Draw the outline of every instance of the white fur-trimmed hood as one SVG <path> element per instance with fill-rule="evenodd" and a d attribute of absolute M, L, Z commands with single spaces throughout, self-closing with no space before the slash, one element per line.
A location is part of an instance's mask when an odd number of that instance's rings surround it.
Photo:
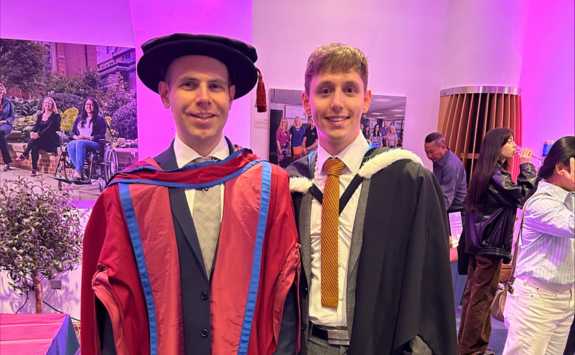
<path fill-rule="evenodd" d="M 362 166 L 357 174 L 364 178 L 370 178 L 376 173 L 382 170 L 396 161 L 405 159 L 410 160 L 421 165 L 423 165 L 421 158 L 412 152 L 404 149 L 396 148 L 398 149 L 393 149 L 377 154 L 366 161 Z M 289 183 L 290 191 L 295 192 L 306 193 L 313 184 L 312 180 L 306 177 L 297 176 L 295 177 L 291 177 Z"/>

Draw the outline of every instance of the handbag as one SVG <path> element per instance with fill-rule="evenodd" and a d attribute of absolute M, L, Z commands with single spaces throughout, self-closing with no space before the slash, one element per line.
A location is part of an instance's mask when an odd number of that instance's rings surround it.
<path fill-rule="evenodd" d="M 506 301 L 508 294 L 513 294 L 513 283 L 515 278 L 514 276 L 519 246 L 519 241 L 521 237 L 523 228 L 523 216 L 520 229 L 519 234 L 515 243 L 511 269 L 509 278 L 505 280 L 500 281 L 493 300 L 491 304 L 490 309 L 492 317 L 500 321 L 504 321 L 504 312 Z"/>

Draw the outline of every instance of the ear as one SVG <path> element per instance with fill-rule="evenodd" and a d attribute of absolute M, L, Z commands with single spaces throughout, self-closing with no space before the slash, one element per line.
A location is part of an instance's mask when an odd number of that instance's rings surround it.
<path fill-rule="evenodd" d="M 158 89 L 161 100 L 165 108 L 169 108 L 170 107 L 169 94 L 169 88 L 168 83 L 164 81 L 160 81 L 158 85 Z"/>
<path fill-rule="evenodd" d="M 313 120 L 309 96 L 307 95 L 305 91 L 301 93 L 301 97 L 305 113 L 307 117 L 311 117 Z"/>
<path fill-rule="evenodd" d="M 363 113 L 367 113 L 369 110 L 371 104 L 372 98 L 372 94 L 371 90 L 366 90 L 364 98 L 364 104 Z"/>

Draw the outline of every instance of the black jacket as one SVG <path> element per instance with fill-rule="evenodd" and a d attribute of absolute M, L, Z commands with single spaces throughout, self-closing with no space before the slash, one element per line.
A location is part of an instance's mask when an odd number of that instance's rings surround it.
<path fill-rule="evenodd" d="M 40 135 L 39 136 L 38 140 L 42 141 L 47 149 L 55 150 L 60 144 L 60 138 L 57 133 L 60 128 L 61 116 L 57 113 L 52 113 L 46 122 L 42 122 L 42 113 L 37 115 L 36 123 L 31 131 L 36 132 Z"/>
<path fill-rule="evenodd" d="M 517 208 L 522 206 L 527 199 L 535 190 L 536 170 L 533 164 L 525 163 L 520 165 L 520 172 L 516 184 L 512 180 L 511 174 L 499 164 L 490 180 L 487 190 L 477 208 L 473 210 L 467 209 L 464 226 L 464 249 L 467 254 L 478 255 L 489 255 L 501 257 L 507 264 L 510 260 L 513 235 Z"/>
<path fill-rule="evenodd" d="M 349 355 L 456 354 L 456 329 L 449 257 L 447 218 L 440 188 L 432 173 L 416 162 L 398 156 L 403 150 L 398 149 L 390 150 L 381 149 L 367 152 L 361 170 L 372 170 L 364 175 L 363 184 L 369 184 L 362 236 L 363 240 L 358 260 L 355 297 Z M 291 176 L 312 179 L 315 163 L 308 155 L 293 163 L 288 169 Z M 307 327 L 309 294 L 304 272 L 301 277 L 302 330 Z M 294 188 L 292 192 L 296 216 L 300 216 L 303 195 L 309 193 L 313 195 L 312 188 L 303 194 Z M 302 335 L 304 343 L 307 335 L 305 331 Z"/>
<path fill-rule="evenodd" d="M 98 142 L 105 140 L 106 129 L 107 127 L 106 122 L 102 116 L 98 115 L 93 119 L 92 130 L 91 136 L 93 141 Z M 75 121 L 73 125 L 72 131 L 73 135 L 79 135 L 79 127 L 81 119 L 79 115 Z"/>

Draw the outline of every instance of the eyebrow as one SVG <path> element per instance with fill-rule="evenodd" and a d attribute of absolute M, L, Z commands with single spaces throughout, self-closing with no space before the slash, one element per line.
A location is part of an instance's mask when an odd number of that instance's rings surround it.
<path fill-rule="evenodd" d="M 328 85 L 335 86 L 335 83 L 331 80 L 326 80 L 319 83 L 318 83 L 317 87 L 325 86 Z M 349 80 L 344 82 L 343 82 L 342 86 L 352 85 L 355 86 L 361 86 L 360 84 L 355 81 L 351 80 Z"/>
<path fill-rule="evenodd" d="M 183 76 L 179 78 L 174 82 L 179 83 L 185 82 L 187 81 L 200 82 L 201 80 L 195 77 L 191 76 Z M 230 86 L 229 81 L 224 79 L 217 78 L 215 79 L 211 79 L 206 82 L 211 83 L 218 83 L 220 84 Z"/>

